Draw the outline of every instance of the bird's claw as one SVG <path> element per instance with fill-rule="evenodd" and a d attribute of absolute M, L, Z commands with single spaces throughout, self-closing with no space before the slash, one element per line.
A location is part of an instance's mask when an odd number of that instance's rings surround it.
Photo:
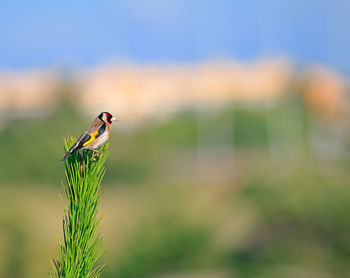
<path fill-rule="evenodd" d="M 93 162 L 94 160 L 95 162 L 100 155 L 100 152 L 97 150 L 93 150 L 92 158 Z M 97 155 L 97 159 L 96 157 Z"/>

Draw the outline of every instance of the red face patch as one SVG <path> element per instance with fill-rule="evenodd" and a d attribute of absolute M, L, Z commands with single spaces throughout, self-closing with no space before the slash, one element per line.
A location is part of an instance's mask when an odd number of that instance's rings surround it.
<path fill-rule="evenodd" d="M 106 113 L 106 118 L 109 124 L 112 124 L 112 121 L 111 120 L 113 116 L 109 113 Z"/>

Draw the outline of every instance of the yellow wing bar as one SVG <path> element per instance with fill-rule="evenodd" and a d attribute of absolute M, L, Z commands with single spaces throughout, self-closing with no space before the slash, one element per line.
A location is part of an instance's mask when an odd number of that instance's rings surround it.
<path fill-rule="evenodd" d="M 83 148 L 84 147 L 90 143 L 94 140 L 95 140 L 96 136 L 98 133 L 98 131 L 96 131 L 90 134 L 90 139 L 83 144 Z"/>

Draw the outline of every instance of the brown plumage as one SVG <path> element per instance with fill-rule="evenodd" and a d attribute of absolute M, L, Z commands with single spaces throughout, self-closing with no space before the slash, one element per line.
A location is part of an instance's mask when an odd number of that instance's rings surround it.
<path fill-rule="evenodd" d="M 69 151 L 62 159 L 62 162 L 77 151 L 85 149 L 89 149 L 90 150 L 95 151 L 105 143 L 108 139 L 110 135 L 110 126 L 112 122 L 117 120 L 109 113 L 107 112 L 102 112 L 91 124 L 83 133 L 78 139 L 74 145 Z"/>

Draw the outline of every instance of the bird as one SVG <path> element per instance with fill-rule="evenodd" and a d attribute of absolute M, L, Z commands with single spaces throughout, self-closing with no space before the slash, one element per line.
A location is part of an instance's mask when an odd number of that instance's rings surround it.
<path fill-rule="evenodd" d="M 96 118 L 90 125 L 82 134 L 77 141 L 71 148 L 67 153 L 60 161 L 64 161 L 74 153 L 80 150 L 86 149 L 90 150 L 94 152 L 93 159 L 95 159 L 95 153 L 99 154 L 100 153 L 96 150 L 100 147 L 109 139 L 110 134 L 110 130 L 112 122 L 117 120 L 111 113 L 107 112 L 101 112 Z"/>

